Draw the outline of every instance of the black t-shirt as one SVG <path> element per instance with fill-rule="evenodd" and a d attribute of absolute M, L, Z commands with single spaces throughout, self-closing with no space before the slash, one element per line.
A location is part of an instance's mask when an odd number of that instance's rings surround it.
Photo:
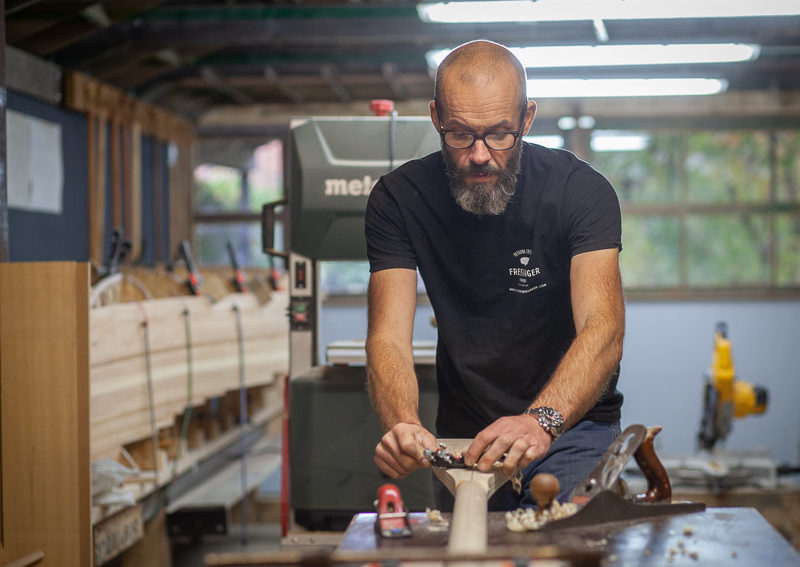
<path fill-rule="evenodd" d="M 408 162 L 382 177 L 372 190 L 367 205 L 365 227 L 371 272 L 392 268 L 419 269 L 435 314 L 438 330 L 436 364 L 439 399 L 437 430 L 438 436 L 470 438 L 501 416 L 520 414 L 543 388 L 576 335 L 571 307 L 569 275 L 572 255 L 590 251 L 621 247 L 621 219 L 619 203 L 612 187 L 603 176 L 569 152 L 524 143 L 521 169 L 515 194 L 503 215 L 482 216 L 464 212 L 451 197 L 441 152 Z M 618 421 L 623 397 L 616 389 L 617 373 L 605 393 L 584 418 L 605 421 Z"/>

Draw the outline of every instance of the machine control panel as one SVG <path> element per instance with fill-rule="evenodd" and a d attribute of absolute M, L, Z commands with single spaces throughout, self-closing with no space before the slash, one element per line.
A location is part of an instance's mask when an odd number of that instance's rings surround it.
<path fill-rule="evenodd" d="M 313 317 L 313 303 L 311 298 L 303 297 L 292 297 L 289 308 L 290 312 L 290 330 L 295 331 L 309 331 L 312 329 Z"/>
<path fill-rule="evenodd" d="M 299 261 L 295 261 L 294 270 L 294 288 L 300 290 L 305 290 L 308 286 L 307 280 L 308 278 L 308 272 L 307 268 L 308 262 L 304 260 Z"/>

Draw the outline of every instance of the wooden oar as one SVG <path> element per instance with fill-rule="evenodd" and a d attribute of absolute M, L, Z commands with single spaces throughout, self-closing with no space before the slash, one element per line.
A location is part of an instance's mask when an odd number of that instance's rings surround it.
<path fill-rule="evenodd" d="M 453 495 L 455 500 L 448 542 L 448 551 L 455 553 L 478 553 L 486 551 L 488 543 L 488 499 L 512 476 L 505 474 L 498 465 L 496 468 L 488 472 L 482 472 L 475 469 L 434 467 L 434 473 Z M 439 441 L 446 445 L 448 451 L 461 454 L 468 448 L 472 440 L 468 439 L 443 439 Z"/>

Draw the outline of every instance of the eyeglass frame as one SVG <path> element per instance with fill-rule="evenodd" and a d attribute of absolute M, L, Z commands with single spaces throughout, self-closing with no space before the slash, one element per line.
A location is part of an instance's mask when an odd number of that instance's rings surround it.
<path fill-rule="evenodd" d="M 527 102 L 523 106 L 521 116 L 521 123 L 518 131 L 498 130 L 486 132 L 482 134 L 473 131 L 453 129 L 446 129 L 442 127 L 442 121 L 439 112 L 439 107 L 436 103 L 434 108 L 439 125 L 439 133 L 443 143 L 450 149 L 459 150 L 466 150 L 472 148 L 479 138 L 487 148 L 493 151 L 507 151 L 512 149 L 517 143 L 518 139 L 522 137 L 525 124 L 525 117 L 528 107 Z M 486 142 L 486 137 L 493 134 L 509 134 L 514 136 L 514 141 L 508 148 L 500 149 L 493 148 Z M 472 142 L 466 147 L 457 148 L 449 145 L 445 139 L 446 134 L 456 132 L 465 134 L 469 134 L 473 136 Z"/>

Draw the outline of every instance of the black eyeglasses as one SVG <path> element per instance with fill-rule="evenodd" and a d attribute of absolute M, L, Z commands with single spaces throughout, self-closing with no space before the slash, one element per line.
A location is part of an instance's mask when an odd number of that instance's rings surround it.
<path fill-rule="evenodd" d="M 489 149 L 497 151 L 503 151 L 511 149 L 516 143 L 517 139 L 521 136 L 524 125 L 525 112 L 528 105 L 524 105 L 522 115 L 522 122 L 519 131 L 495 131 L 479 134 L 475 132 L 462 130 L 451 130 L 440 127 L 440 135 L 447 146 L 453 149 L 468 149 L 472 147 L 476 141 L 480 139 Z M 441 126 L 442 122 L 437 107 L 436 111 L 438 121 Z"/>

